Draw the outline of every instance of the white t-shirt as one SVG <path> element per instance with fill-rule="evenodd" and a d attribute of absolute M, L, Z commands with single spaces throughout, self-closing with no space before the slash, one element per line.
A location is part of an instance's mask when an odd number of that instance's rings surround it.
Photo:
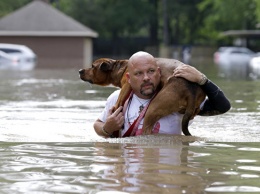
<path fill-rule="evenodd" d="M 168 134 L 182 134 L 181 125 L 183 114 L 178 113 L 176 112 L 162 118 L 155 124 L 153 131 L 153 133 Z M 123 135 L 129 128 L 134 121 L 139 115 L 139 106 L 143 105 L 144 106 L 148 103 L 148 99 L 141 99 L 139 98 L 134 94 L 131 101 L 125 112 L 125 117 L 124 128 L 121 133 Z M 114 106 L 118 98 L 120 91 L 121 90 L 116 90 L 108 97 L 105 108 L 99 117 L 99 119 L 103 122 L 105 122 L 110 109 Z M 143 125 L 143 118 L 138 127 L 138 129 L 137 133 L 140 133 Z M 191 125 L 191 120 L 190 123 Z"/>

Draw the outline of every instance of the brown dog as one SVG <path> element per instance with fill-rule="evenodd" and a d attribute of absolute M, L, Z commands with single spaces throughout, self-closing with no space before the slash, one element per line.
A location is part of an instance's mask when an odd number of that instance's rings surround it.
<path fill-rule="evenodd" d="M 202 103 L 206 96 L 198 84 L 190 82 L 183 78 L 176 78 L 172 75 L 174 70 L 177 66 L 184 65 L 179 61 L 174 59 L 156 58 L 156 61 L 161 70 L 161 82 L 159 87 L 162 89 L 159 92 L 151 102 L 144 118 L 143 130 L 143 134 L 151 134 L 154 124 L 161 118 L 174 112 L 178 112 L 184 115 L 182 121 L 182 130 L 184 134 L 188 136 L 191 135 L 188 129 L 189 121 L 200 112 L 200 104 Z M 123 106 L 125 101 L 131 92 L 131 87 L 126 78 L 128 60 L 117 60 L 106 58 L 102 58 L 93 62 L 92 67 L 90 68 L 79 70 L 80 78 L 84 81 L 97 85 L 106 86 L 111 84 L 122 89 L 115 107 L 116 110 L 119 106 Z"/>

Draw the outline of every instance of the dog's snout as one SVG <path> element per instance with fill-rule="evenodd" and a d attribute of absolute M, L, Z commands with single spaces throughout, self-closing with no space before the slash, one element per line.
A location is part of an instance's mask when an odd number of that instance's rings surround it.
<path fill-rule="evenodd" d="M 85 70 L 84 69 L 80 69 L 79 72 L 79 74 L 84 74 Z"/>

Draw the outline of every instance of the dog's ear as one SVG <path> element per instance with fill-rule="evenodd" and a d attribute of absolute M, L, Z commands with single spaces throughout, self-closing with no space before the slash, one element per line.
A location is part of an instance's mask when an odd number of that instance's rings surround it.
<path fill-rule="evenodd" d="M 101 63 L 99 67 L 101 71 L 106 71 L 104 72 L 112 70 L 113 66 L 113 63 L 110 61 L 105 61 Z"/>

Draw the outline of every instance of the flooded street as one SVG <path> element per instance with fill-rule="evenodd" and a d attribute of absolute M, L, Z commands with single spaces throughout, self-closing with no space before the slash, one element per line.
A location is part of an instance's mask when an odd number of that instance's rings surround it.
<path fill-rule="evenodd" d="M 61 72 L 61 70 L 36 70 L 29 72 L 18 72 L 10 71 L 0 72 L 1 80 L 1 95 L 0 100 L 1 132 L 0 136 L 3 141 L 70 141 L 90 141 L 89 137 L 94 134 L 92 129 L 92 123 L 104 106 L 106 96 L 111 92 L 111 88 L 99 90 L 91 88 L 91 86 L 87 86 L 79 80 L 77 71 L 69 70 Z"/>
<path fill-rule="evenodd" d="M 260 148 L 260 84 L 259 80 L 236 79 L 230 80 L 217 77 L 214 68 L 203 67 L 203 72 L 220 87 L 231 101 L 232 109 L 226 114 L 210 117 L 196 117 L 190 128 L 193 137 L 175 136 L 147 136 L 118 139 L 104 139 L 96 135 L 92 127 L 93 123 L 104 107 L 107 96 L 116 88 L 92 86 L 83 82 L 79 79 L 77 70 L 67 69 L 52 70 L 46 69 L 38 69 L 26 72 L 14 71 L 0 71 L 0 151 L 1 155 L 0 164 L 0 193 L 112 193 L 116 191 L 124 193 L 260 193 L 260 161 L 258 155 Z"/>

